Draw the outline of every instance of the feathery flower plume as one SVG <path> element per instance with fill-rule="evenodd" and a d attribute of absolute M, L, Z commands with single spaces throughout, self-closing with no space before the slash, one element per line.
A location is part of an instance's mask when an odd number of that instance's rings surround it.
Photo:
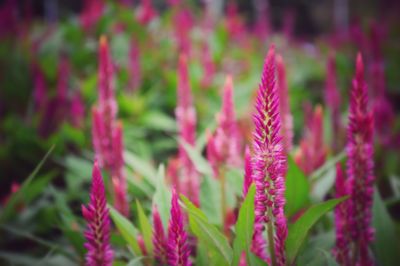
<path fill-rule="evenodd" d="M 371 225 L 374 177 L 373 172 L 373 118 L 371 112 L 368 111 L 368 101 L 367 86 L 364 79 L 364 67 L 361 54 L 357 54 L 356 69 L 356 74 L 353 80 L 350 101 L 347 149 L 348 160 L 347 161 L 347 175 L 349 179 L 349 191 L 351 196 L 348 216 L 349 220 L 349 232 L 351 232 L 351 236 L 354 252 L 353 257 L 353 261 L 360 265 L 373 265 L 373 262 L 368 253 L 368 248 L 374 237 L 374 231 Z"/>
<path fill-rule="evenodd" d="M 39 65 L 38 64 L 34 64 L 32 68 L 34 83 L 34 89 L 33 96 L 34 100 L 35 108 L 40 111 L 44 111 L 48 100 L 47 97 L 47 91 L 45 79 L 44 74 Z"/>
<path fill-rule="evenodd" d="M 103 12 L 104 6 L 104 5 L 103 1 L 93 0 L 84 0 L 83 3 L 83 9 L 79 16 L 80 23 L 83 28 L 85 31 L 89 31 L 97 22 L 101 17 Z"/>
<path fill-rule="evenodd" d="M 336 206 L 334 214 L 335 216 L 336 242 L 333 253 L 337 261 L 340 265 L 347 266 L 351 266 L 349 255 L 349 244 L 351 241 L 349 238 L 349 234 L 347 222 L 348 214 L 348 206 L 347 201 L 345 201 Z M 347 185 L 343 171 L 339 162 L 336 165 L 335 194 L 335 198 L 340 198 L 348 194 L 347 189 Z"/>
<path fill-rule="evenodd" d="M 209 45 L 207 41 L 204 41 L 201 48 L 201 58 L 200 58 L 203 70 L 203 76 L 201 82 L 202 87 L 205 88 L 209 87 L 212 83 L 215 73 L 215 66 L 210 49 Z"/>
<path fill-rule="evenodd" d="M 139 88 L 139 87 L 141 83 L 142 76 L 141 72 L 140 59 L 140 54 L 139 47 L 137 43 L 133 38 L 130 45 L 129 58 L 130 83 L 130 90 L 133 91 Z"/>
<path fill-rule="evenodd" d="M 88 224 L 87 230 L 86 230 L 84 235 L 87 240 L 84 247 L 89 251 L 86 255 L 86 265 L 91 266 L 111 266 L 113 259 L 113 252 L 110 245 L 110 228 L 109 211 L 106 205 L 105 189 L 100 170 L 96 161 L 94 164 L 92 175 L 92 185 L 90 197 L 90 202 L 87 207 L 82 205 L 82 213 Z"/>
<path fill-rule="evenodd" d="M 286 78 L 286 72 L 284 63 L 283 58 L 278 54 L 276 59 L 277 65 L 278 89 L 279 98 L 279 102 L 281 121 L 282 125 L 281 132 L 284 150 L 286 154 L 290 152 L 292 147 L 293 137 L 293 122 L 292 116 L 290 112 L 288 89 Z"/>
<path fill-rule="evenodd" d="M 179 59 L 178 74 L 177 102 L 177 106 L 175 110 L 178 126 L 179 135 L 181 139 L 191 146 L 195 145 L 196 121 L 196 114 L 193 103 L 189 81 L 186 56 L 181 55 Z M 180 177 L 183 178 L 184 185 L 179 187 L 186 190 L 182 192 L 193 202 L 197 205 L 199 205 L 199 186 L 198 175 L 192 162 L 185 150 L 182 144 L 179 144 L 179 159 L 181 167 L 181 171 Z"/>
<path fill-rule="evenodd" d="M 81 94 L 77 91 L 76 91 L 73 96 L 70 103 L 70 117 L 72 124 L 74 127 L 78 128 L 82 127 L 85 116 L 85 106 L 82 99 Z"/>
<path fill-rule="evenodd" d="M 173 266 L 187 266 L 191 265 L 189 258 L 190 253 L 190 249 L 187 242 L 187 234 L 184 229 L 184 218 L 179 205 L 178 200 L 178 194 L 174 188 L 172 192 L 171 207 L 171 217 L 169 222 L 168 233 L 167 257 L 168 261 L 168 265 Z"/>
<path fill-rule="evenodd" d="M 241 162 L 240 157 L 241 142 L 239 136 L 239 131 L 235 116 L 233 98 L 233 87 L 232 78 L 229 74 L 226 79 L 224 87 L 222 107 L 220 112 L 216 118 L 218 125 L 214 136 L 208 136 L 207 150 L 207 154 L 215 172 L 218 177 L 220 167 L 225 165 L 234 166 L 239 166 Z"/>
<path fill-rule="evenodd" d="M 137 18 L 139 22 L 143 25 L 147 25 L 148 24 L 156 17 L 157 13 L 152 4 L 151 0 L 141 0 L 141 5 L 139 10 L 138 11 Z"/>
<path fill-rule="evenodd" d="M 286 259 L 284 248 L 287 235 L 287 226 L 284 211 L 285 200 L 284 195 L 285 190 L 284 177 L 284 168 L 286 161 L 283 150 L 282 143 L 282 139 L 279 134 L 281 120 L 279 112 L 279 101 L 276 84 L 276 73 L 275 50 L 273 45 L 270 49 L 266 58 L 256 101 L 256 111 L 252 118 L 255 125 L 254 137 L 253 174 L 253 178 L 256 185 L 255 208 L 255 225 L 253 247 L 259 250 L 264 246 L 257 247 L 261 235 L 267 226 L 269 246 L 269 253 L 273 265 L 285 265 Z M 265 247 L 263 253 L 255 255 L 264 255 Z"/>
<path fill-rule="evenodd" d="M 154 247 L 154 255 L 157 262 L 161 265 L 167 265 L 167 240 L 165 234 L 163 225 L 158 211 L 157 206 L 154 205 L 152 210 L 153 222 L 153 235 L 152 240 Z"/>
<path fill-rule="evenodd" d="M 252 174 L 252 172 L 251 155 L 249 147 L 246 147 L 245 152 L 245 160 L 244 165 L 245 169 L 243 187 L 243 194 L 242 198 L 244 199 L 247 195 L 249 189 L 253 181 Z"/>
<path fill-rule="evenodd" d="M 191 45 L 190 34 L 192 27 L 193 29 L 194 20 L 191 12 L 189 8 L 180 8 L 175 14 L 173 18 L 175 34 L 175 36 L 177 43 L 178 51 L 185 54 L 189 55 L 191 50 Z"/>
<path fill-rule="evenodd" d="M 329 108 L 332 124 L 332 148 L 335 153 L 339 151 L 342 147 L 341 146 L 341 131 L 342 127 L 340 119 L 340 93 L 337 86 L 336 79 L 337 81 L 336 66 L 336 62 L 333 54 L 331 53 L 328 58 L 326 70 L 326 77 L 327 75 L 325 86 L 325 105 Z"/>
<path fill-rule="evenodd" d="M 235 2 L 233 1 L 229 1 L 227 7 L 226 28 L 231 38 L 237 40 L 241 40 L 246 31 L 245 28 L 245 24 L 243 18 L 239 16 L 238 8 Z"/>
<path fill-rule="evenodd" d="M 114 95 L 113 80 L 113 74 L 112 63 L 107 40 L 104 35 L 100 39 L 99 56 L 98 77 L 99 99 L 97 105 L 92 110 L 92 126 L 93 144 L 96 156 L 100 166 L 103 167 L 110 173 L 114 187 L 114 202 L 117 210 L 126 216 L 129 214 L 129 209 L 127 197 L 127 193 L 126 178 L 123 172 L 124 160 L 123 156 L 122 127 L 122 123 L 116 122 L 117 106 Z"/>
<path fill-rule="evenodd" d="M 207 142 L 206 147 L 206 152 L 207 160 L 211 166 L 213 170 L 214 177 L 217 177 L 218 175 L 219 162 L 221 161 L 218 154 L 216 150 L 215 141 L 215 137 L 211 134 L 209 130 L 207 128 L 206 133 Z"/>
<path fill-rule="evenodd" d="M 307 176 L 322 166 L 326 159 L 327 149 L 324 143 L 323 136 L 323 111 L 322 106 L 318 105 L 317 106 L 311 116 L 305 118 L 306 124 L 306 130 L 303 137 L 300 142 L 300 147 L 296 154 L 294 159 L 296 163 L 303 171 Z"/>

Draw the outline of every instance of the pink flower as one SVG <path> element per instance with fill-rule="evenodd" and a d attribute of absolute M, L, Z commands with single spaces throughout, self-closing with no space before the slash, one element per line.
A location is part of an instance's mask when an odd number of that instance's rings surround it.
<path fill-rule="evenodd" d="M 204 41 L 201 48 L 201 55 L 200 60 L 202 65 L 203 71 L 203 77 L 201 81 L 201 84 L 203 88 L 207 88 L 212 85 L 212 83 L 216 70 L 215 71 L 215 66 L 210 49 L 209 45 L 207 41 Z"/>
<path fill-rule="evenodd" d="M 82 213 L 87 223 L 87 229 L 84 234 L 87 241 L 84 247 L 89 251 L 86 255 L 86 265 L 91 266 L 111 266 L 113 259 L 113 252 L 110 245 L 110 228 L 109 211 L 106 205 L 105 189 L 100 170 L 96 161 L 94 164 L 92 176 L 92 186 L 90 196 L 90 202 L 87 207 L 82 205 Z"/>
<path fill-rule="evenodd" d="M 168 240 L 167 253 L 168 265 L 173 266 L 187 266 L 191 265 L 189 258 L 190 253 L 190 249 L 187 242 L 187 234 L 184 229 L 184 219 L 178 201 L 178 195 L 175 189 L 173 189 L 171 204 L 171 217 L 169 222 L 168 233 Z"/>
<path fill-rule="evenodd" d="M 347 221 L 348 217 L 348 206 L 347 201 L 345 201 L 336 206 L 334 214 L 335 216 L 336 243 L 334 248 L 333 253 L 337 261 L 340 265 L 347 266 L 351 265 L 350 261 L 349 252 L 350 251 L 349 246 L 351 239 L 349 239 L 349 234 Z M 340 198 L 348 194 L 347 189 L 347 185 L 344 173 L 343 172 L 340 163 L 337 163 L 336 168 L 335 191 L 335 197 Z"/>
<path fill-rule="evenodd" d="M 245 152 L 245 160 L 244 165 L 245 169 L 243 187 L 243 194 L 242 198 L 244 199 L 246 196 L 251 185 L 253 181 L 252 173 L 253 175 L 251 160 L 251 155 L 249 147 L 246 147 Z"/>
<path fill-rule="evenodd" d="M 177 43 L 178 51 L 185 54 L 189 55 L 191 51 L 191 45 L 190 34 L 192 27 L 193 29 L 194 20 L 190 9 L 186 8 L 180 8 L 174 15 L 173 20 L 174 26 L 175 36 Z"/>
<path fill-rule="evenodd" d="M 193 104 L 189 81 L 186 56 L 181 55 L 179 60 L 178 73 L 177 103 L 177 106 L 175 110 L 178 126 L 179 135 L 181 140 L 192 146 L 195 146 L 196 122 L 196 113 Z M 183 193 L 193 202 L 197 205 L 199 205 L 199 184 L 198 175 L 192 162 L 181 143 L 179 146 L 179 158 L 181 169 L 180 174 L 181 178 L 184 183 L 180 188 L 184 189 Z"/>
<path fill-rule="evenodd" d="M 104 5 L 103 1 L 93 0 L 84 0 L 83 2 L 83 9 L 79 16 L 80 23 L 85 31 L 89 31 L 97 22 L 101 17 L 103 13 Z"/>
<path fill-rule="evenodd" d="M 141 5 L 138 14 L 137 18 L 139 22 L 143 25 L 147 25 L 148 24 L 156 17 L 157 13 L 152 4 L 151 0 L 141 0 Z"/>
<path fill-rule="evenodd" d="M 136 41 L 132 39 L 130 46 L 129 57 L 129 62 L 130 80 L 129 82 L 130 86 L 130 90 L 133 91 L 138 89 L 141 83 L 142 76 L 141 71 L 140 58 L 140 54 L 139 47 Z"/>
<path fill-rule="evenodd" d="M 360 265 L 373 265 L 373 262 L 368 253 L 369 245 L 373 239 L 374 231 L 371 225 L 374 177 L 373 172 L 373 118 L 371 112 L 368 111 L 368 101 L 367 86 L 364 79 L 364 67 L 361 54 L 357 54 L 356 70 L 356 74 L 353 80 L 350 101 L 347 149 L 348 160 L 347 161 L 347 175 L 349 179 L 349 190 L 351 197 L 349 204 L 349 211 L 348 215 L 349 221 L 349 229 L 353 243 L 355 252 L 352 256 L 358 256 L 353 259 Z"/>
<path fill-rule="evenodd" d="M 85 115 L 85 106 L 82 99 L 81 94 L 77 91 L 76 91 L 72 98 L 70 105 L 70 114 L 72 122 L 72 125 L 78 128 L 82 127 L 84 121 Z"/>
<path fill-rule="evenodd" d="M 217 176 L 221 166 L 240 166 L 241 162 L 241 141 L 235 113 L 233 99 L 233 85 L 231 76 L 227 76 L 224 87 L 223 96 L 223 101 L 221 111 L 216 118 L 218 125 L 214 136 L 209 136 L 207 147 L 207 150 L 210 161 Z"/>
<path fill-rule="evenodd" d="M 256 101 L 256 111 L 252 118 L 255 125 L 254 138 L 253 144 L 254 148 L 253 163 L 253 179 L 256 185 L 255 208 L 255 223 L 253 247 L 257 248 L 258 242 L 266 226 L 268 227 L 269 238 L 273 243 L 269 243 L 271 260 L 278 265 L 285 265 L 286 261 L 284 246 L 287 235 L 287 226 L 284 211 L 285 200 L 284 195 L 285 190 L 284 177 L 284 168 L 286 161 L 283 150 L 281 136 L 279 136 L 281 120 L 279 112 L 279 102 L 276 83 L 275 50 L 273 45 L 270 49 L 266 58 Z M 262 254 L 256 254 L 263 258 L 266 251 L 258 247 Z"/>
<path fill-rule="evenodd" d="M 284 63 L 282 58 L 279 54 L 276 59 L 277 63 L 278 90 L 280 111 L 282 127 L 281 128 L 281 134 L 283 138 L 283 146 L 286 154 L 290 152 L 292 148 L 293 136 L 293 121 L 292 116 L 290 112 L 290 106 L 289 101 L 288 88 L 286 78 L 286 72 Z"/>
<path fill-rule="evenodd" d="M 166 265 L 167 263 L 167 240 L 165 234 L 163 225 L 158 211 L 157 206 L 153 206 L 153 212 L 152 210 L 153 220 L 153 236 L 152 240 L 154 247 L 154 255 L 157 262 L 161 265 Z"/>

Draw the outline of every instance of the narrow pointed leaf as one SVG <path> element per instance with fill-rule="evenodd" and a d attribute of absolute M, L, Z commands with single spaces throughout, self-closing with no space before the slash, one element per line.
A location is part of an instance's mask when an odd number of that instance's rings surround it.
<path fill-rule="evenodd" d="M 149 254 L 153 254 L 152 231 L 152 226 L 149 221 L 142 208 L 138 200 L 136 200 L 138 219 L 139 217 L 139 222 L 141 234 L 142 234 L 146 249 Z"/>
<path fill-rule="evenodd" d="M 171 193 L 165 181 L 165 170 L 163 165 L 160 165 L 157 176 L 156 184 L 156 190 L 153 199 L 153 205 L 156 205 L 158 209 L 160 216 L 164 226 L 164 228 L 167 228 L 168 222 L 170 216 L 171 200 Z"/>

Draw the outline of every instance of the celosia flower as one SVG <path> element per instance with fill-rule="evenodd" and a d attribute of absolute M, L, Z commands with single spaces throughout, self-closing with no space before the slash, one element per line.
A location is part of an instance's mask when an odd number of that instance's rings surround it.
<path fill-rule="evenodd" d="M 168 179 L 170 184 L 172 184 L 172 186 L 176 188 L 177 191 L 181 191 L 180 190 L 179 184 L 180 186 L 179 177 L 180 162 L 178 156 L 177 156 L 169 159 L 166 171 L 166 176 Z"/>
<path fill-rule="evenodd" d="M 146 25 L 150 23 L 154 18 L 157 14 L 157 13 L 154 8 L 151 0 L 141 0 L 141 5 L 139 10 L 138 11 L 137 19 L 142 25 Z"/>
<path fill-rule="evenodd" d="M 78 128 L 80 128 L 82 126 L 85 115 L 85 106 L 82 100 L 80 93 L 77 90 L 73 96 L 70 105 L 70 114 L 73 127 L 74 126 Z"/>
<path fill-rule="evenodd" d="M 47 92 L 46 83 L 45 79 L 44 74 L 39 65 L 38 64 L 34 64 L 32 68 L 34 83 L 34 89 L 33 96 L 34 100 L 35 108 L 40 111 L 44 111 L 46 107 L 47 101 L 48 103 Z"/>
<path fill-rule="evenodd" d="M 191 46 L 190 33 L 194 23 L 193 20 L 194 20 L 191 12 L 189 8 L 187 8 L 183 7 L 178 10 L 177 11 L 174 15 L 173 20 L 174 26 L 175 36 L 177 43 L 178 51 L 185 54 L 189 55 L 191 51 Z"/>
<path fill-rule="evenodd" d="M 256 185 L 255 208 L 255 223 L 253 248 L 257 248 L 258 242 L 266 226 L 269 235 L 268 239 L 273 242 L 269 242 L 271 260 L 278 265 L 285 265 L 286 261 L 285 252 L 285 242 L 287 235 L 287 226 L 284 211 L 285 200 L 284 195 L 285 190 L 284 177 L 284 167 L 286 160 L 283 151 L 281 137 L 279 134 L 281 121 L 279 111 L 279 102 L 276 85 L 275 48 L 271 47 L 266 58 L 256 101 L 256 111 L 253 117 L 255 127 L 254 136 L 253 175 L 253 179 Z"/>
<path fill-rule="evenodd" d="M 212 83 L 215 73 L 215 66 L 210 49 L 209 45 L 207 41 L 204 41 L 201 48 L 201 55 L 200 59 L 202 66 L 203 72 L 203 76 L 201 82 L 202 87 L 204 88 L 208 88 Z"/>
<path fill-rule="evenodd" d="M 282 58 L 279 54 L 276 59 L 277 63 L 278 90 L 279 98 L 279 102 L 281 121 L 282 125 L 281 130 L 281 134 L 283 138 L 283 146 L 286 154 L 290 152 L 292 148 L 293 134 L 293 122 L 292 116 L 290 112 L 288 89 L 286 78 L 286 72 L 284 63 Z"/>
<path fill-rule="evenodd" d="M 336 243 L 333 252 L 335 257 L 337 261 L 341 265 L 346 266 L 351 265 L 349 258 L 349 244 L 351 240 L 349 239 L 348 222 L 347 224 L 348 214 L 348 206 L 347 201 L 345 201 L 336 206 L 334 216 L 335 214 Z M 335 197 L 340 198 L 348 194 L 347 189 L 347 185 L 344 173 L 343 172 L 340 163 L 337 163 L 336 168 L 335 191 Z"/>
<path fill-rule="evenodd" d="M 244 20 L 241 18 L 238 12 L 238 8 L 234 1 L 229 1 L 227 7 L 226 28 L 231 38 L 237 40 L 241 40 L 246 31 L 245 26 Z"/>
<path fill-rule="evenodd" d="M 154 255 L 157 262 L 161 265 L 166 265 L 167 263 L 167 240 L 165 234 L 163 225 L 158 211 L 157 206 L 153 206 L 152 214 L 153 218 L 153 235 L 152 240 L 154 248 Z"/>
<path fill-rule="evenodd" d="M 323 136 L 323 111 L 322 106 L 318 105 L 315 109 L 313 114 L 309 117 L 305 117 L 306 125 L 306 130 L 303 137 L 300 142 L 300 147 L 296 154 L 294 159 L 296 163 L 303 171 L 307 175 L 311 174 L 312 172 L 316 170 L 324 164 L 326 157 L 327 149 L 324 143 Z"/>
<path fill-rule="evenodd" d="M 340 119 L 340 93 L 337 87 L 336 78 L 337 80 L 336 69 L 336 62 L 333 54 L 330 54 L 328 58 L 326 72 L 325 95 L 325 105 L 329 108 L 332 125 L 332 148 L 334 152 L 339 152 L 341 148 L 341 133 L 342 127 Z"/>
<path fill-rule="evenodd" d="M 129 58 L 129 62 L 130 80 L 129 82 L 131 91 L 138 89 L 141 83 L 142 76 L 141 72 L 140 59 L 140 54 L 139 47 L 137 43 L 133 38 L 130 45 Z"/>
<path fill-rule="evenodd" d="M 168 236 L 167 255 L 168 265 L 173 266 L 187 266 L 191 265 L 189 258 L 190 253 L 190 249 L 187 242 L 187 234 L 184 229 L 184 218 L 179 205 L 178 200 L 178 195 L 175 189 L 173 189 L 172 197 L 171 202 L 171 215 L 169 223 L 168 232 Z"/>
<path fill-rule="evenodd" d="M 101 17 L 103 12 L 104 6 L 104 5 L 103 1 L 93 0 L 84 0 L 83 3 L 83 7 L 82 11 L 79 16 L 80 23 L 85 31 L 89 31 L 97 22 Z"/>
<path fill-rule="evenodd" d="M 348 215 L 349 221 L 349 229 L 353 243 L 354 256 L 356 256 L 353 261 L 360 265 L 374 265 L 368 253 L 368 248 L 373 239 L 373 229 L 371 225 L 374 177 L 373 172 L 373 120 L 371 112 L 368 111 L 368 98 L 367 87 L 364 78 L 364 67 L 361 54 L 358 54 L 357 57 L 355 78 L 353 79 L 350 100 L 347 151 L 348 158 L 347 163 L 347 175 L 349 179 L 349 190 L 351 197 L 349 204 L 349 211 Z"/>
<path fill-rule="evenodd" d="M 188 144 L 193 146 L 195 145 L 196 123 L 196 113 L 193 104 L 189 81 L 186 56 L 181 55 L 179 60 L 178 73 L 177 103 L 175 111 L 180 139 Z M 191 201 L 198 205 L 199 205 L 199 184 L 198 175 L 192 162 L 182 144 L 179 144 L 179 159 L 181 168 L 181 172 L 180 176 L 183 180 L 184 184 L 179 188 L 185 189 L 184 194 L 189 197 Z"/>
<path fill-rule="evenodd" d="M 90 196 L 90 202 L 87 207 L 82 205 L 82 213 L 87 223 L 87 229 L 84 234 L 86 239 L 85 247 L 88 251 L 86 255 L 86 265 L 91 266 L 111 266 L 113 259 L 113 252 L 110 245 L 110 228 L 109 211 L 106 205 L 105 189 L 100 170 L 96 161 L 94 164 L 92 175 L 92 186 Z"/>
<path fill-rule="evenodd" d="M 243 194 L 242 198 L 244 199 L 246 196 L 251 185 L 253 181 L 252 174 L 253 174 L 251 160 L 251 155 L 249 147 L 246 147 L 245 152 L 245 160 L 244 165 L 245 169 L 243 187 Z"/>
<path fill-rule="evenodd" d="M 221 111 L 216 118 L 218 125 L 214 136 L 211 136 L 208 132 L 207 155 L 209 160 L 214 170 L 214 174 L 218 177 L 220 167 L 227 166 L 239 166 L 241 162 L 240 156 L 241 142 L 239 135 L 239 130 L 235 116 L 233 100 L 233 85 L 231 76 L 227 76 L 224 87 L 223 96 L 223 101 Z"/>

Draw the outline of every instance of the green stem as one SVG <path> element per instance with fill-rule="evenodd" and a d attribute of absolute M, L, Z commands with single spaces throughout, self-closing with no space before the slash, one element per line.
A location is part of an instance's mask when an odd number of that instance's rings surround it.
<path fill-rule="evenodd" d="M 272 266 L 276 266 L 276 259 L 274 247 L 275 247 L 274 242 L 274 238 L 273 225 L 271 219 L 267 224 L 268 242 L 269 242 L 268 245 L 270 253 L 271 259 L 271 264 Z M 272 218 L 272 214 L 270 208 L 268 211 L 268 216 Z"/>

